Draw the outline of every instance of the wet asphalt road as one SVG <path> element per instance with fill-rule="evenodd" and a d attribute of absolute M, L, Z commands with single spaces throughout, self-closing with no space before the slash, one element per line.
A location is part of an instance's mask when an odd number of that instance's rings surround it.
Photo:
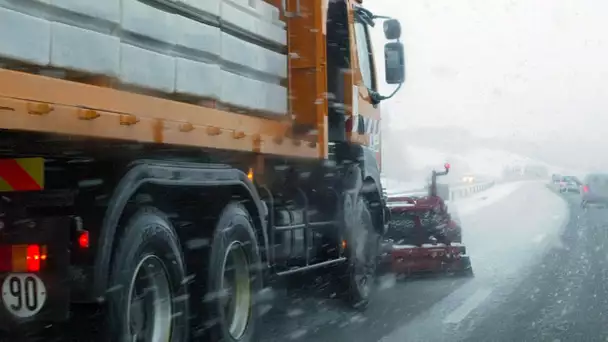
<path fill-rule="evenodd" d="M 463 204 L 466 213 L 463 217 L 464 236 L 476 275 L 473 280 L 442 276 L 408 279 L 386 276 L 380 282 L 380 288 L 370 307 L 362 313 L 346 310 L 338 299 L 332 298 L 330 289 L 321 294 L 307 289 L 296 290 L 273 307 L 263 320 L 264 341 L 387 341 L 608 341 L 608 209 L 580 209 L 577 195 L 572 194 L 560 196 L 547 189 L 544 184 L 528 182 L 506 190 L 494 189 Z M 473 201 L 488 201 L 487 205 L 477 205 Z"/>
<path fill-rule="evenodd" d="M 570 207 L 570 221 L 561 236 L 562 245 L 549 251 L 538 265 L 536 265 L 517 289 L 510 294 L 506 303 L 488 313 L 478 312 L 478 323 L 468 339 L 474 341 L 488 340 L 501 341 L 608 341 L 608 209 L 596 208 L 584 210 L 580 208 L 577 195 L 565 195 Z M 492 335 L 491 339 L 483 338 Z"/>

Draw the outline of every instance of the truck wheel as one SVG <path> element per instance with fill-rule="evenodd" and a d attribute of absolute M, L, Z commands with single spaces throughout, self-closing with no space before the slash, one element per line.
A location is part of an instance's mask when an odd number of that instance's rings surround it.
<path fill-rule="evenodd" d="M 207 279 L 207 295 L 205 299 L 208 305 L 208 313 L 212 323 L 210 336 L 213 341 L 231 342 L 236 341 L 256 341 L 256 324 L 260 314 L 254 296 L 262 290 L 261 258 L 258 244 L 249 213 L 239 203 L 230 203 L 222 212 L 215 229 L 211 251 Z"/>
<path fill-rule="evenodd" d="M 348 262 L 346 266 L 346 270 L 341 283 L 343 287 L 344 294 L 349 304 L 356 309 L 363 309 L 367 307 L 375 284 L 376 269 L 378 261 L 380 238 L 373 226 L 373 221 L 371 213 L 366 202 L 363 198 L 359 197 L 349 213 L 349 210 L 345 210 L 345 221 L 346 223 L 345 232 L 347 244 L 346 249 L 346 254 L 348 258 Z"/>
<path fill-rule="evenodd" d="M 188 340 L 188 322 L 189 312 L 188 301 L 179 298 L 187 298 L 187 289 L 183 281 L 186 276 L 183 256 L 177 235 L 170 223 L 161 212 L 154 208 L 143 208 L 132 217 L 126 227 L 113 257 L 112 271 L 108 293 L 108 322 L 106 335 L 113 341 L 168 341 L 175 342 Z"/>
<path fill-rule="evenodd" d="M 461 264 L 459 269 L 453 274 L 458 277 L 470 278 L 474 277 L 474 272 L 472 267 L 471 262 L 469 257 L 462 257 L 460 261 Z"/>

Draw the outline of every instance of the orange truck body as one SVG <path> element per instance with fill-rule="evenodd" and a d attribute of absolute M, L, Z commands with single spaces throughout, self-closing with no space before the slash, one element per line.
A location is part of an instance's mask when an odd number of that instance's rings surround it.
<path fill-rule="evenodd" d="M 399 21 L 371 13 L 354 0 L 31 0 L 0 1 L 0 242 L 0 329 L 0 333 L 61 334 L 61 340 L 84 340 L 66 334 L 103 331 L 112 340 L 145 336 L 143 330 L 160 331 L 174 341 L 188 341 L 195 336 L 213 341 L 254 341 L 263 286 L 280 286 L 284 279 L 298 273 L 331 268 L 344 299 L 359 310 L 369 301 L 375 246 L 388 227 L 388 210 L 382 191 L 379 163 L 380 102 L 392 97 L 379 94 L 370 31 L 378 19 L 384 19 L 386 84 L 402 84 L 405 79 L 405 62 Z M 168 291 L 154 296 L 149 305 L 135 305 L 135 288 L 144 270 L 153 267 Z M 110 319 L 100 327 L 95 319 L 78 320 L 80 304 L 102 304 Z M 146 316 L 140 325 L 129 313 L 132 306 L 157 308 L 160 301 L 169 307 Z M 234 273 L 234 301 L 215 294 L 225 292 Z M 79 326 L 56 331 L 55 321 Z M 28 306 L 29 293 L 36 293 L 36 302 Z M 160 268 L 143 262 L 157 258 Z M 96 325 L 90 329 L 79 324 L 86 321 Z M 356 257 L 362 247 L 367 260 Z M 22 290 L 28 284 L 41 290 Z"/>

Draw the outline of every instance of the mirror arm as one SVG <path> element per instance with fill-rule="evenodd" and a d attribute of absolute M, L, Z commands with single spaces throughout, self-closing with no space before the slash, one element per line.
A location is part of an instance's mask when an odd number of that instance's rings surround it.
<path fill-rule="evenodd" d="M 389 20 L 393 19 L 392 17 L 379 15 L 375 15 L 374 14 L 373 19 L 382 19 Z"/>
<path fill-rule="evenodd" d="M 375 19 L 383 19 L 388 20 L 393 19 L 392 17 L 380 15 L 375 15 L 373 12 L 366 8 L 361 6 L 357 6 L 356 9 L 356 13 L 363 16 L 367 17 L 373 21 Z"/>
<path fill-rule="evenodd" d="M 377 92 L 373 90 L 368 88 L 369 98 L 370 96 L 370 101 L 372 105 L 376 105 L 380 103 L 383 99 L 383 96 Z"/>
<path fill-rule="evenodd" d="M 374 17 L 375 17 L 372 12 L 362 7 L 358 6 L 357 6 L 355 10 L 355 14 L 357 18 L 358 19 L 365 24 L 371 27 L 375 27 Z"/>
<path fill-rule="evenodd" d="M 370 98 L 372 105 L 376 105 L 378 104 L 382 101 L 392 98 L 400 89 L 403 83 L 399 83 L 399 84 L 395 90 L 389 95 L 388 96 L 384 96 L 372 89 L 368 88 L 368 93 L 369 91 Z"/>
<path fill-rule="evenodd" d="M 394 19 L 393 17 L 381 15 L 376 15 L 372 12 L 364 7 L 360 6 L 356 7 L 355 13 L 369 25 L 374 28 L 375 24 L 374 20 L 376 19 L 389 20 Z"/>

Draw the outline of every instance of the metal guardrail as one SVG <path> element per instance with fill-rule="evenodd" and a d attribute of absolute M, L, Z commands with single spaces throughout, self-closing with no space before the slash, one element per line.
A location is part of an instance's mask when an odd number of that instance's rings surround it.
<path fill-rule="evenodd" d="M 488 182 L 478 183 L 450 188 L 449 192 L 450 192 L 450 200 L 455 200 L 458 198 L 465 198 L 479 192 L 484 191 L 494 186 L 496 182 L 492 181 Z"/>
<path fill-rule="evenodd" d="M 453 186 L 449 186 L 449 199 L 445 199 L 451 201 L 456 200 L 460 198 L 465 198 L 479 192 L 484 191 L 494 186 L 496 182 L 493 181 L 489 182 L 482 182 L 478 183 L 468 184 Z M 405 191 L 395 191 L 385 190 L 388 198 L 394 197 L 411 196 L 425 196 L 429 191 L 425 188 L 421 188 L 419 189 L 413 189 Z"/>

